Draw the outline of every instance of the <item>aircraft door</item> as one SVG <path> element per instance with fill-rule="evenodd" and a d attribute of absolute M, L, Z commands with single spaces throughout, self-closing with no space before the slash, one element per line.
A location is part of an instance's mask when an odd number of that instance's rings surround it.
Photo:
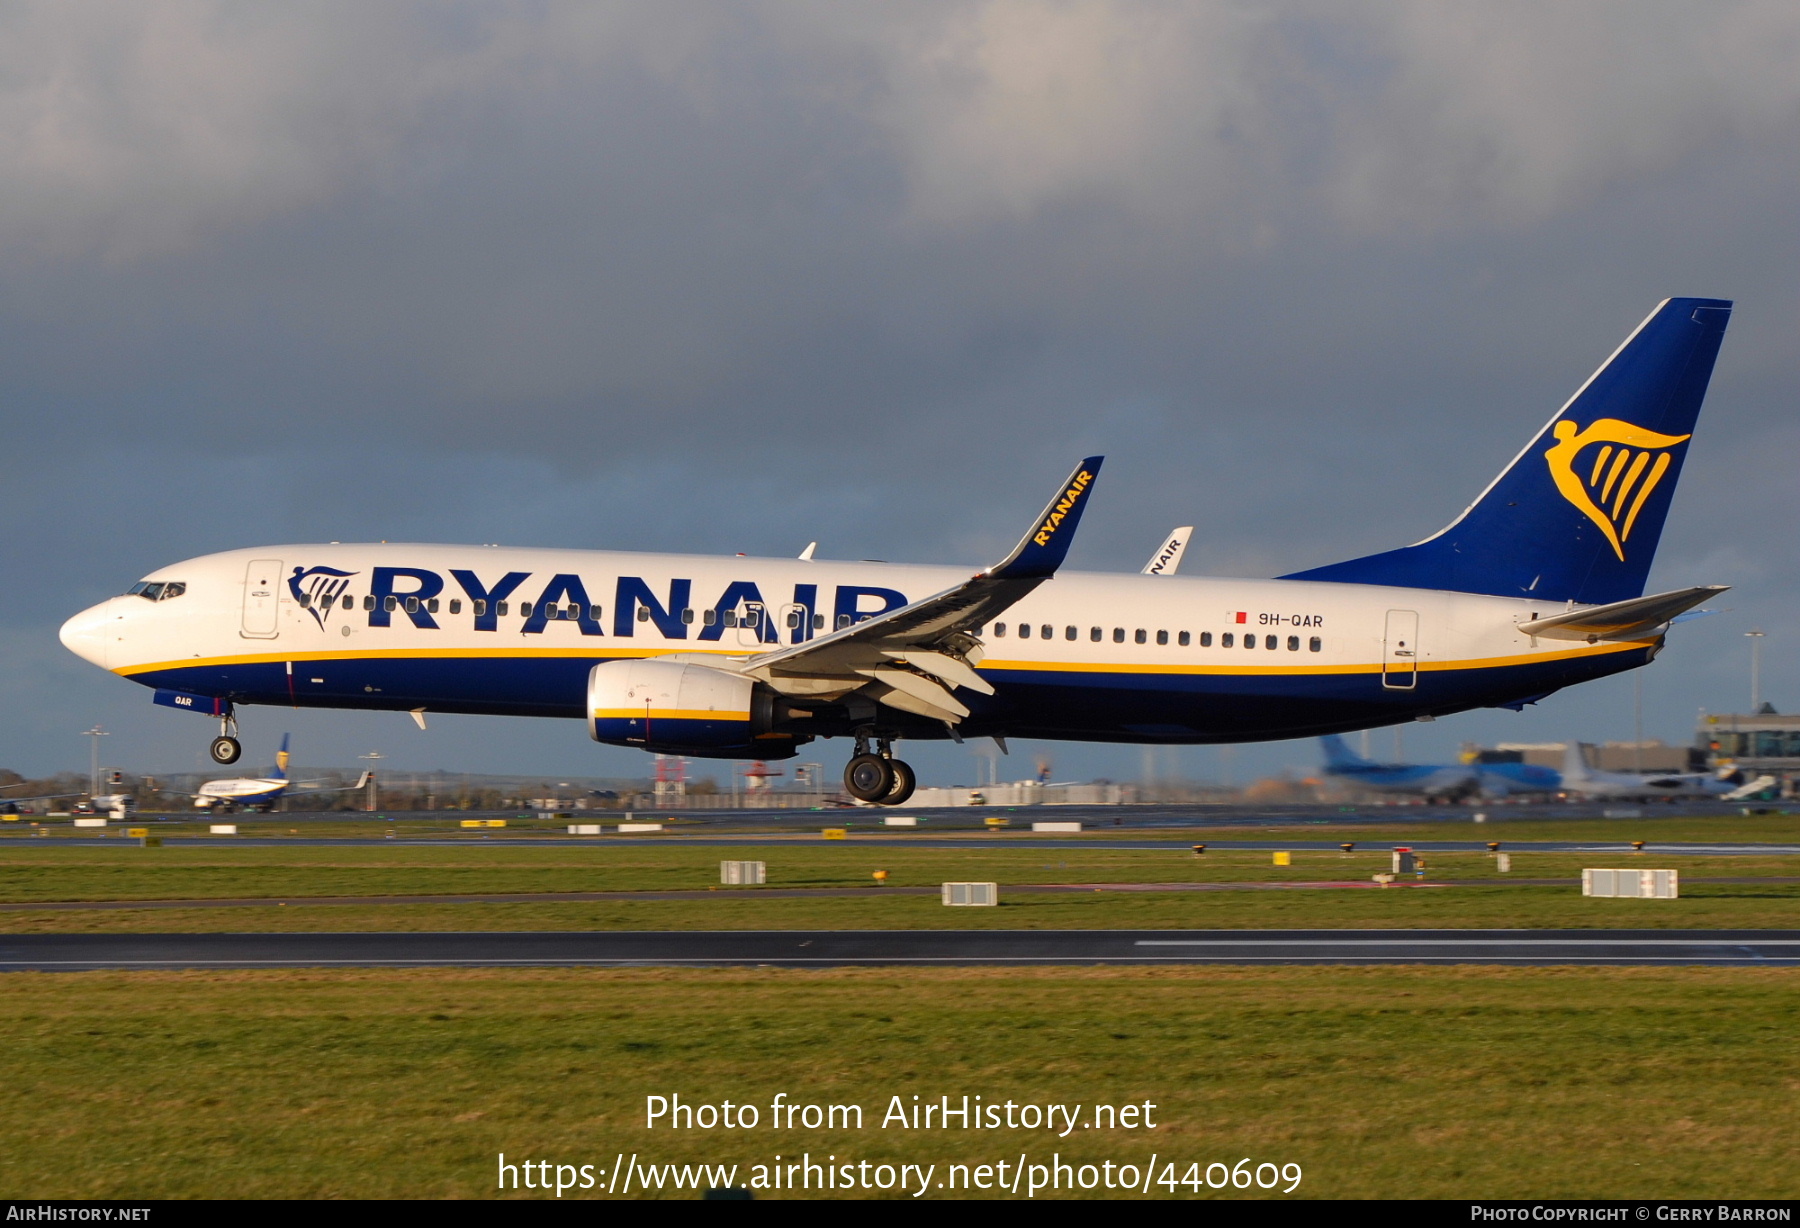
<path fill-rule="evenodd" d="M 813 635 L 811 624 L 812 611 L 806 606 L 798 603 L 790 603 L 783 606 L 776 627 L 779 642 L 786 644 L 798 644 L 811 639 Z"/>
<path fill-rule="evenodd" d="M 1419 616 L 1415 610 L 1388 610 L 1386 619 L 1383 649 L 1382 686 L 1388 689 L 1412 689 L 1416 686 L 1419 650 L 1418 646 Z"/>
<path fill-rule="evenodd" d="M 241 635 L 246 638 L 272 639 L 278 637 L 278 599 L 282 565 L 282 560 L 262 559 L 251 561 L 245 572 Z"/>
<path fill-rule="evenodd" d="M 760 649 L 764 647 L 763 637 L 765 630 L 765 621 L 770 617 L 769 613 L 760 602 L 746 601 L 738 615 L 737 640 L 740 647 Z"/>

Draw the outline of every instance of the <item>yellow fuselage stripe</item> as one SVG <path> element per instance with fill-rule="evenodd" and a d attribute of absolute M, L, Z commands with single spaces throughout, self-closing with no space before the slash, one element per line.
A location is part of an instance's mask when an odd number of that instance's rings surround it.
<path fill-rule="evenodd" d="M 471 659 L 648 658 L 684 653 L 744 657 L 744 651 L 685 648 L 605 648 L 584 646 L 573 648 L 432 648 L 260 654 L 167 661 L 113 668 L 113 672 L 125 677 L 157 671 L 257 664 L 375 660 Z M 1111 663 L 1042 661 L 988 658 L 980 662 L 978 670 L 1115 674 L 1210 675 L 1232 676 L 1255 675 L 1321 676 L 1410 672 L 1411 662 L 1273 665 Z M 1642 649 L 1655 643 L 1654 637 L 1641 640 L 1584 645 L 1563 650 L 1463 660 L 1421 660 L 1416 665 L 1419 672 L 1445 672 L 1543 663 Z"/>
<path fill-rule="evenodd" d="M 647 716 L 653 720 L 717 720 L 747 722 L 750 718 L 749 711 L 705 710 L 689 710 L 660 708 L 652 705 L 632 708 L 594 709 L 591 714 L 595 719 L 639 719 Z"/>

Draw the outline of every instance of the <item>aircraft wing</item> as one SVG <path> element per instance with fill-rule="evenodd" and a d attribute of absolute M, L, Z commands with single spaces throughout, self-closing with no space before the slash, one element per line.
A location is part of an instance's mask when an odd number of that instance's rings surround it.
<path fill-rule="evenodd" d="M 1630 639 L 1649 632 L 1720 593 L 1728 590 L 1729 586 L 1711 585 L 1684 589 L 1556 614 L 1518 624 L 1520 631 L 1534 637 L 1588 641 Z"/>
<path fill-rule="evenodd" d="M 1151 557 L 1142 570 L 1141 574 L 1154 575 L 1174 575 L 1178 569 L 1188 543 L 1194 531 L 1194 525 L 1176 528 L 1172 533 Z"/>
<path fill-rule="evenodd" d="M 1066 556 L 1103 458 L 1090 456 L 1079 464 L 1007 558 L 959 585 L 799 645 L 751 657 L 737 668 L 787 695 L 827 696 L 867 687 L 879 702 L 954 725 L 970 712 L 951 692 L 958 686 L 989 695 L 994 690 L 974 669 L 985 651 L 973 631 L 1006 610 L 1054 575 Z"/>

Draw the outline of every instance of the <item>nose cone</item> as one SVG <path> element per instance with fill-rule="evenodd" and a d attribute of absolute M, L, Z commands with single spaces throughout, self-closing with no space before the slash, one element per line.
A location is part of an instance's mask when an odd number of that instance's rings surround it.
<path fill-rule="evenodd" d="M 64 646 L 77 655 L 103 668 L 108 668 L 109 647 L 115 635 L 112 625 L 117 619 L 112 609 L 114 602 L 110 600 L 76 614 L 61 626 L 59 637 Z"/>

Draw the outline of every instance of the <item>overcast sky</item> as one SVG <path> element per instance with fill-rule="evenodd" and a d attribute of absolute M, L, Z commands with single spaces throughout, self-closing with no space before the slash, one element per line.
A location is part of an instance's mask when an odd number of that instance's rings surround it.
<path fill-rule="evenodd" d="M 1704 294 L 1738 301 L 1651 585 L 1734 584 L 1716 616 L 1680 627 L 1644 680 L 1646 733 L 1686 742 L 1697 712 L 1747 706 L 1749 628 L 1767 629 L 1764 695 L 1797 710 L 1800 298 L 1800 10 L 1790 3 L 842 3 L 101 4 L 60 1 L 0 7 L 0 572 L 0 765 L 34 773 L 86 764 L 85 727 L 108 727 L 107 759 L 139 772 L 199 769 L 209 729 L 62 650 L 59 622 L 159 565 L 214 550 L 295 541 L 385 539 L 790 554 L 817 538 L 821 556 L 982 564 L 1006 549 L 1075 457 L 1109 457 L 1071 566 L 1135 572 L 1172 525 L 1200 525 L 1183 571 L 1261 577 L 1418 540 L 1452 518 L 1660 298 Z M 444 718 L 249 710 L 245 765 L 267 761 L 287 728 L 302 762 L 342 765 L 377 747 L 400 769 L 640 774 L 641 756 L 589 743 L 579 722 Z M 1631 678 L 1563 693 L 1524 713 L 1478 712 L 1405 731 L 1408 756 L 1451 755 L 1461 741 L 1630 738 Z M 1057 778 L 1137 775 L 1136 749 L 1054 745 Z M 1303 742 L 1237 752 L 1236 776 L 1315 761 Z M 912 754 L 926 784 L 973 779 L 966 749 Z M 1217 775 L 1219 753 L 1199 747 L 1173 757 L 1188 776 Z"/>

